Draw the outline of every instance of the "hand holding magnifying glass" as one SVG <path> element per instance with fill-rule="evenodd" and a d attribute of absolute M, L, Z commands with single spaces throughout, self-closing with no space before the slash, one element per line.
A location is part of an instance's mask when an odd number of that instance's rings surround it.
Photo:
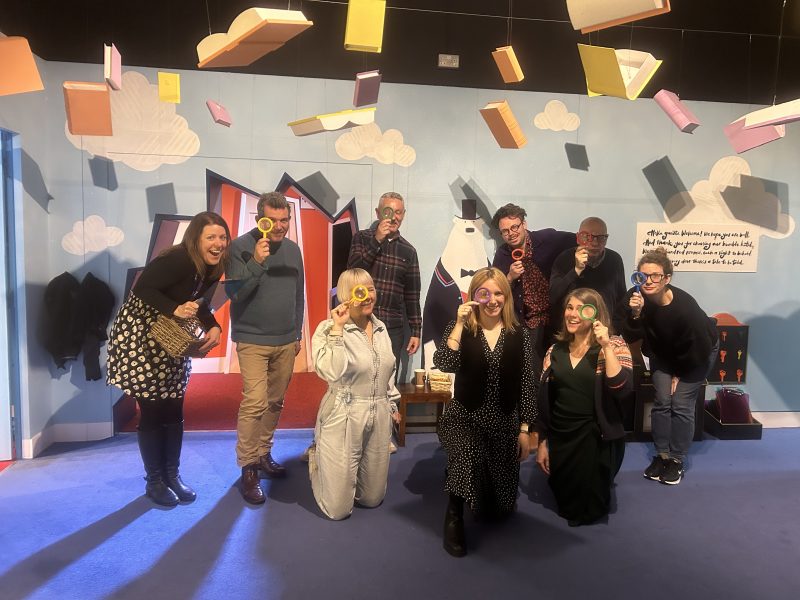
<path fill-rule="evenodd" d="M 592 235 L 589 231 L 582 230 L 577 232 L 576 236 L 577 244 L 584 247 L 589 245 L 592 239 Z"/>

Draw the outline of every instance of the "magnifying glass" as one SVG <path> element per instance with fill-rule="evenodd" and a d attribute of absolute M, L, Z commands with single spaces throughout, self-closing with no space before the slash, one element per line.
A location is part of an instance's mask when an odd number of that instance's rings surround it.
<path fill-rule="evenodd" d="M 577 232 L 576 237 L 578 245 L 583 246 L 588 246 L 591 241 L 591 233 L 587 231 L 584 230 Z"/>
<path fill-rule="evenodd" d="M 479 288 L 474 292 L 473 300 L 481 304 L 488 304 L 491 299 L 491 292 L 486 288 Z"/>
<path fill-rule="evenodd" d="M 369 292 L 368 288 L 364 285 L 357 285 L 352 289 L 350 302 L 354 304 L 359 304 L 365 301 L 369 298 Z"/>
<path fill-rule="evenodd" d="M 257 222 L 257 227 L 262 233 L 264 238 L 266 238 L 267 234 L 272 231 L 274 226 L 274 222 L 268 217 L 261 217 Z"/>
<path fill-rule="evenodd" d="M 524 249 L 520 248 L 519 248 L 512 250 L 511 254 L 512 258 L 516 261 L 520 260 L 524 257 L 525 253 Z"/>
<path fill-rule="evenodd" d="M 587 303 L 587 304 L 582 305 L 578 312 L 579 312 L 579 316 L 582 320 L 594 322 L 596 318 L 597 312 L 597 308 L 592 304 Z"/>
<path fill-rule="evenodd" d="M 394 217 L 395 213 L 394 209 L 389 206 L 384 207 L 384 208 L 381 213 L 383 220 L 392 220 Z"/>
<path fill-rule="evenodd" d="M 632 273 L 630 280 L 635 287 L 637 293 L 640 293 L 641 286 L 645 284 L 647 280 L 647 276 L 643 273 L 638 271 Z"/>

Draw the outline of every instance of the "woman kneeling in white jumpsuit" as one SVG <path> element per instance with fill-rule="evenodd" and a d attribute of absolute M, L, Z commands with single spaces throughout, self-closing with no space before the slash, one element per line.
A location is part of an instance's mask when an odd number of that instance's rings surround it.
<path fill-rule="evenodd" d="M 314 497 L 323 513 L 333 520 L 348 518 L 355 502 L 364 507 L 376 507 L 384 500 L 387 484 L 392 419 L 399 421 L 396 402 L 400 395 L 394 384 L 395 360 L 386 326 L 372 314 L 377 293 L 371 276 L 364 269 L 351 269 L 342 273 L 337 283 L 337 297 L 341 303 L 331 311 L 331 318 L 319 324 L 312 340 L 312 354 L 316 373 L 330 385 L 319 407 L 315 430 L 315 443 L 309 451 L 309 470 Z"/>

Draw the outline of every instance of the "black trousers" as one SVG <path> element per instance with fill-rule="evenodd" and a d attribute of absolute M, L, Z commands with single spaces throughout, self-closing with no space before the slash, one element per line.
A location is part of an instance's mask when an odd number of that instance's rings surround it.
<path fill-rule="evenodd" d="M 184 398 L 182 396 L 178 398 L 163 398 L 155 401 L 136 399 L 140 410 L 140 416 L 138 429 L 141 431 L 150 431 L 158 429 L 165 425 L 180 423 L 183 421 L 183 408 Z"/>

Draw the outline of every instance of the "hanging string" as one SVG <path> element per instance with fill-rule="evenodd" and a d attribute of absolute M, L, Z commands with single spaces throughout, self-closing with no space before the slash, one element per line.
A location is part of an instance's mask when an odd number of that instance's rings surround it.
<path fill-rule="evenodd" d="M 751 80 L 752 76 L 751 72 L 752 46 L 752 35 L 749 36 L 748 51 L 748 59 L 747 82 L 747 103 L 750 104 L 751 102 Z"/>
<path fill-rule="evenodd" d="M 206 11 L 207 13 L 207 18 L 209 34 L 210 36 L 212 33 L 211 29 L 210 16 L 209 8 L 208 4 L 208 0 L 205 0 Z"/>
<path fill-rule="evenodd" d="M 508 10 L 509 14 L 507 21 L 507 46 L 511 46 L 511 35 L 513 24 L 513 0 L 509 0 L 508 6 Z"/>
<path fill-rule="evenodd" d="M 784 16 L 785 12 L 786 0 L 783 0 L 781 10 L 779 31 L 777 47 L 776 69 L 775 74 L 775 79 L 773 99 L 773 106 L 776 104 L 778 83 L 780 71 L 779 72 L 780 64 L 781 46 L 783 34 Z"/>
<path fill-rule="evenodd" d="M 678 81 L 678 85 L 676 90 L 676 94 L 680 97 L 680 93 L 682 88 L 682 69 L 683 65 L 684 43 L 684 30 L 681 30 L 681 36 L 679 54 L 679 64 Z"/>

